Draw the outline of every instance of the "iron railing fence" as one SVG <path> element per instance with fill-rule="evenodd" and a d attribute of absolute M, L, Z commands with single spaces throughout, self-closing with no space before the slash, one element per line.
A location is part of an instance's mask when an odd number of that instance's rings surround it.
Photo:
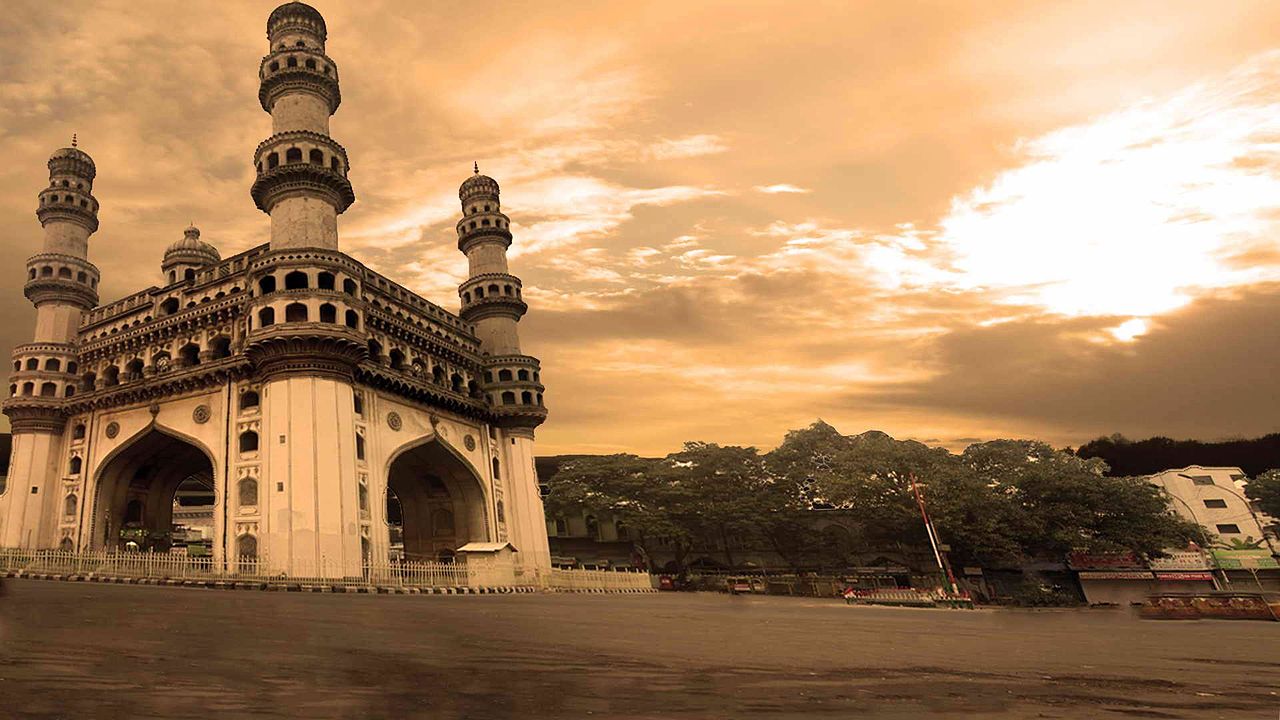
<path fill-rule="evenodd" d="M 76 551 L 0 548 L 0 571 L 23 571 L 31 573 L 182 580 L 210 580 L 302 584 L 335 584 L 404 587 L 461 588 L 499 587 L 540 587 L 570 590 L 644 590 L 653 588 L 649 574 L 642 571 L 552 569 L 549 574 L 540 574 L 512 560 L 497 558 L 476 558 L 450 563 L 415 561 L 364 562 L 353 576 L 343 564 L 323 559 L 314 567 L 302 567 L 295 559 L 289 573 L 273 572 L 269 558 L 231 558 L 225 564 L 210 557 L 144 552 Z"/>

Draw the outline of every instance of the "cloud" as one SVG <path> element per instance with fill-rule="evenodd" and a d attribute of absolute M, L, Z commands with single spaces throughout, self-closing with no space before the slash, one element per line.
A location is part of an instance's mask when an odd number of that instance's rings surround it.
<path fill-rule="evenodd" d="M 803 194 L 813 192 L 809 189 L 800 187 L 790 184 L 784 184 L 762 185 L 758 185 L 753 188 L 755 191 L 766 194 Z"/>

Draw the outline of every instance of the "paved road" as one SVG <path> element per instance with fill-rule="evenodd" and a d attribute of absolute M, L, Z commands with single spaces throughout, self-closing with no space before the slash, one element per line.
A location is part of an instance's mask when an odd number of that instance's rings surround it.
<path fill-rule="evenodd" d="M 278 717 L 347 718 L 471 717 L 476 718 L 690 717 L 707 718 L 1267 718 L 1280 718 L 1280 622 L 1141 622 L 1124 611 L 954 611 L 848 607 L 838 602 L 698 594 L 626 595 L 422 596 L 311 595 L 9 580 L 0 604 L 0 718 Z"/>

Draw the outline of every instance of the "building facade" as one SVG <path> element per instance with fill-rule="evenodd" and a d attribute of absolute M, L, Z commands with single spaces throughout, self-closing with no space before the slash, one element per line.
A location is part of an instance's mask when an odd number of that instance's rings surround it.
<path fill-rule="evenodd" d="M 510 543 L 527 569 L 550 567 L 544 516 L 533 461 L 535 429 L 546 417 L 538 359 L 521 353 L 517 324 L 526 311 L 520 280 L 508 270 L 509 220 L 501 209 L 498 183 L 475 170 L 461 185 L 458 248 L 469 260 L 469 276 L 459 286 L 460 311 L 451 313 L 365 266 L 339 249 L 338 217 L 355 201 L 346 150 L 330 136 L 329 120 L 341 103 L 338 68 L 325 51 L 327 28 L 319 11 L 295 1 L 273 10 L 267 23 L 268 53 L 261 61 L 259 101 L 272 120 L 272 134 L 254 150 L 251 199 L 270 217 L 270 241 L 226 259 L 192 227 L 163 253 L 161 285 L 99 305 L 99 270 L 89 259 L 90 238 L 99 226 L 94 161 L 74 143 L 49 158 L 50 184 L 39 192 L 37 215 L 44 232 L 43 247 L 27 262 L 25 294 L 37 309 L 33 341 L 15 348 L 6 412 L 14 433 L 10 472 L 0 495 L 0 547 L 118 550 L 141 537 L 141 549 L 160 549 L 184 515 L 174 497 L 211 496 L 212 561 L 231 572 L 246 562 L 273 573 L 331 577 L 360 576 L 364 564 L 390 556 L 390 508 L 405 558 L 439 560 L 468 543 Z"/>

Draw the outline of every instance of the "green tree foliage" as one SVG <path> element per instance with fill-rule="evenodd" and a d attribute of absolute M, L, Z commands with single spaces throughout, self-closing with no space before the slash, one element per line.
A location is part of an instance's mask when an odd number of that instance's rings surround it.
<path fill-rule="evenodd" d="M 972 445 L 961 456 L 914 441 L 899 441 L 877 430 L 847 437 L 828 424 L 821 422 L 788 433 L 780 447 L 763 456 L 754 448 L 688 442 L 681 451 L 654 461 L 626 455 L 571 458 L 549 482 L 548 512 L 566 515 L 584 511 L 611 515 L 631 528 L 643 552 L 650 556 L 654 541 L 661 536 L 682 569 L 695 540 L 714 539 L 725 545 L 727 565 L 736 565 L 731 548 L 762 539 L 792 564 L 807 563 L 836 546 L 856 545 L 869 549 L 903 546 L 927 547 L 928 541 L 912 485 L 918 487 L 943 543 L 950 545 L 952 557 L 959 563 L 1001 566 L 1027 558 L 1062 558 L 1071 551 L 1132 551 L 1149 557 L 1193 539 L 1204 542 L 1198 528 L 1173 515 L 1161 490 L 1139 478 L 1108 477 L 1102 460 L 1083 458 L 1036 441 L 1002 440 Z M 815 531 L 813 508 L 838 508 L 858 519 L 851 533 Z"/>
<path fill-rule="evenodd" d="M 1280 519 L 1280 469 L 1273 469 L 1261 473 L 1247 483 L 1245 490 L 1246 496 L 1257 502 L 1258 510 L 1274 518 Z"/>

